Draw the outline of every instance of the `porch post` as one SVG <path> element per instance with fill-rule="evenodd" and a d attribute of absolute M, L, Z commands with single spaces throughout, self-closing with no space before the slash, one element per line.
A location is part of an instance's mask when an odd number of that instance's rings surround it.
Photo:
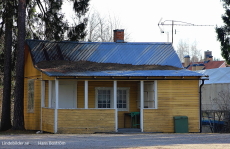
<path fill-rule="evenodd" d="M 144 100 L 144 81 L 140 81 L 140 122 L 141 132 L 143 132 L 143 114 Z"/>
<path fill-rule="evenodd" d="M 114 81 L 113 84 L 113 89 L 114 95 L 113 99 L 114 97 L 114 102 L 115 116 L 115 132 L 117 132 L 118 126 L 117 110 L 117 81 Z"/>
<path fill-rule="evenodd" d="M 52 105 L 51 101 L 52 95 L 52 82 L 53 81 L 49 80 L 49 95 L 48 102 L 48 106 L 50 109 Z"/>
<path fill-rule="evenodd" d="M 45 93 L 45 81 L 41 81 L 41 105 L 40 118 L 40 129 L 42 133 L 42 108 L 44 107 Z"/>
<path fill-rule="evenodd" d="M 55 83 L 55 91 L 56 97 L 55 102 L 55 106 L 54 121 L 54 133 L 57 133 L 58 123 L 58 108 L 59 94 L 59 82 L 56 78 Z"/>
<path fill-rule="evenodd" d="M 84 87 L 85 85 L 84 94 L 84 99 L 85 103 L 84 101 L 85 105 L 85 109 L 88 109 L 88 80 L 85 80 L 85 84 Z"/>

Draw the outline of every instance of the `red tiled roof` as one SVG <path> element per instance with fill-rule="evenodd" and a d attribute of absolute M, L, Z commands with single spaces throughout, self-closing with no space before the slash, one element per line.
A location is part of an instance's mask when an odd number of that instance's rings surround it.
<path fill-rule="evenodd" d="M 219 68 L 226 67 L 225 62 L 226 61 L 210 61 L 210 62 L 203 64 L 205 65 L 205 69 L 210 69 Z"/>
<path fill-rule="evenodd" d="M 205 69 L 210 69 L 219 68 L 226 67 L 225 62 L 226 61 L 209 61 L 208 63 L 200 62 L 190 63 L 190 66 L 186 69 L 191 70 L 192 70 L 192 64 L 204 64 L 205 66 L 204 70 Z"/>

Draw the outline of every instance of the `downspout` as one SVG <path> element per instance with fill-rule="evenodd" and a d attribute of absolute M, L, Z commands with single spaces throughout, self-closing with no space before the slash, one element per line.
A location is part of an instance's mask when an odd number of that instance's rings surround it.
<path fill-rule="evenodd" d="M 200 96 L 200 106 L 199 104 L 200 110 L 200 134 L 202 131 L 202 109 L 201 111 L 202 105 L 201 101 L 202 93 L 202 89 L 201 91 L 203 84 L 204 86 L 204 79 L 202 79 L 202 82 L 200 86 L 200 92 L 199 90 Z"/>

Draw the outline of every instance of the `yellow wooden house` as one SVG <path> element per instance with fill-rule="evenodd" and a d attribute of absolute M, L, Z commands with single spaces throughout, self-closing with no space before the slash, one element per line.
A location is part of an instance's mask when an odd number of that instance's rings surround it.
<path fill-rule="evenodd" d="M 95 43 L 97 42 L 73 42 L 67 41 L 59 42 L 55 42 L 36 40 L 27 40 L 25 47 L 24 100 L 24 110 L 25 128 L 28 130 L 39 130 L 54 133 L 84 133 L 107 132 L 116 132 L 123 128 L 129 129 L 137 129 L 143 132 L 174 132 L 174 116 L 188 116 L 188 122 L 189 132 L 200 132 L 200 81 L 204 76 L 198 73 L 183 69 L 182 65 L 171 43 L 153 43 L 109 42 Z"/>

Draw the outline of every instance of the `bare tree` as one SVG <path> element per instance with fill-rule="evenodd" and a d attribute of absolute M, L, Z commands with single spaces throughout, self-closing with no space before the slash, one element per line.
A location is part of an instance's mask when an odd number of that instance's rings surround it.
<path fill-rule="evenodd" d="M 181 61 L 183 61 L 184 57 L 184 56 L 189 55 L 189 47 L 188 43 L 182 40 L 180 40 L 177 46 L 177 51 L 176 51 Z"/>
<path fill-rule="evenodd" d="M 212 106 L 213 105 L 214 105 L 216 110 L 226 111 L 230 110 L 230 89 L 225 89 L 227 90 L 223 90 L 218 93 L 218 97 L 211 99 Z"/>
<path fill-rule="evenodd" d="M 218 118 L 218 121 L 223 121 L 225 122 L 224 126 L 221 131 L 222 132 L 230 132 L 230 89 L 228 88 L 223 90 L 218 93 L 218 97 L 211 99 L 211 102 L 213 110 L 217 111 L 215 112 Z"/>
<path fill-rule="evenodd" d="M 191 58 L 191 62 L 199 62 L 201 59 L 202 61 L 201 50 L 197 48 L 197 43 L 195 40 L 191 45 L 190 50 Z"/>
<path fill-rule="evenodd" d="M 121 29 L 122 27 L 119 18 L 110 15 L 106 16 L 101 16 L 97 11 L 93 11 L 93 13 L 89 13 L 88 19 L 88 23 L 87 30 L 88 30 L 87 35 L 85 39 L 86 41 L 99 42 L 113 42 L 113 30 L 116 29 Z M 127 30 L 126 28 L 125 31 L 125 41 L 131 40 L 130 39 L 130 35 Z"/>
<path fill-rule="evenodd" d="M 191 62 L 197 62 L 202 60 L 201 51 L 201 50 L 197 48 L 197 42 L 195 41 L 191 44 L 188 43 L 188 41 L 180 40 L 177 46 L 177 50 L 176 51 L 181 61 L 183 61 L 184 57 L 184 56 L 189 55 L 191 58 Z"/>

